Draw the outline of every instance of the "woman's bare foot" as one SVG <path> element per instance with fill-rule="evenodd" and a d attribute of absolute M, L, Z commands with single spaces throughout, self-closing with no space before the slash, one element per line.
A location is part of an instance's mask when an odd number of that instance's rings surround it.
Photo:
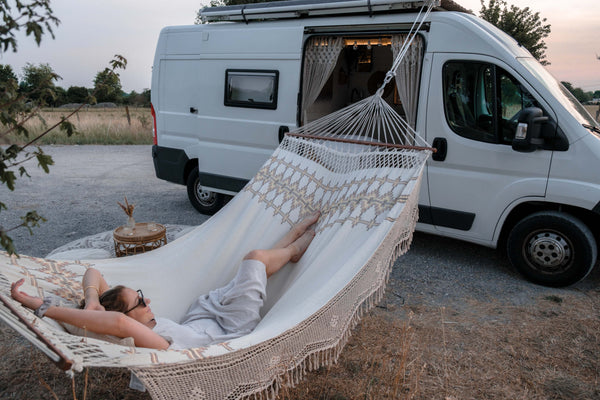
<path fill-rule="evenodd" d="M 311 226 L 317 222 L 320 217 L 321 213 L 317 211 L 296 224 L 287 234 L 274 245 L 273 248 L 284 248 L 288 246 L 294 242 L 302 236 L 309 228 Z"/>
<path fill-rule="evenodd" d="M 320 211 L 315 211 L 315 212 L 311 214 L 306 217 L 294 226 L 302 229 L 304 233 L 309 227 L 317 222 L 320 217 L 321 213 Z"/>
<path fill-rule="evenodd" d="M 315 230 L 306 230 L 299 238 L 290 245 L 291 247 L 295 248 L 296 252 L 291 258 L 290 261 L 295 263 L 299 261 L 306 251 L 315 236 Z"/>

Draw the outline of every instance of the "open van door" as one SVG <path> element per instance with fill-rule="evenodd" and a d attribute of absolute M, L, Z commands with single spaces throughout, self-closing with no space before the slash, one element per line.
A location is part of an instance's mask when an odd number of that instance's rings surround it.
<path fill-rule="evenodd" d="M 428 162 L 427 167 L 428 196 L 421 196 L 421 210 L 420 221 L 429 224 L 430 228 L 422 229 L 442 232 L 448 236 L 492 246 L 499 235 L 499 220 L 503 212 L 518 199 L 540 200 L 545 196 L 552 151 L 539 148 L 526 152 L 514 150 L 512 146 L 519 121 L 524 109 L 533 107 L 538 108 L 551 119 L 556 119 L 549 107 L 540 99 L 534 97 L 532 89 L 504 63 L 497 59 L 480 55 L 435 53 L 433 57 L 427 105 L 427 121 L 426 132 L 427 140 L 438 150 Z"/>

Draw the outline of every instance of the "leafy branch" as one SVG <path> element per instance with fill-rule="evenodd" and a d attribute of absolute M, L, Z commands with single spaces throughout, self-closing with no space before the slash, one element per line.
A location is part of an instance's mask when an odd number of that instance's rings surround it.
<path fill-rule="evenodd" d="M 46 70 L 44 76 L 37 80 L 37 85 L 26 93 L 18 93 L 19 88 L 14 79 L 8 79 L 4 82 L 0 82 L 0 125 L 6 128 L 0 135 L 0 139 L 14 132 L 29 139 L 29 132 L 25 125 L 27 121 L 35 117 L 40 118 L 39 112 L 45 103 L 45 98 L 54 96 L 52 82 L 61 77 Z M 23 165 L 28 161 L 36 159 L 39 167 L 46 173 L 50 171 L 49 167 L 54 163 L 51 157 L 43 152 L 39 146 L 32 150 L 28 149 L 33 146 L 43 137 L 57 128 L 66 133 L 69 137 L 76 133 L 75 125 L 68 120 L 84 107 L 84 103 L 36 136 L 23 145 L 12 144 L 5 148 L 0 147 L 0 184 L 5 185 L 10 191 L 14 191 L 16 182 L 19 177 L 31 177 Z M 33 235 L 33 229 L 46 220 L 35 211 L 30 211 L 21 217 L 21 223 L 15 226 L 7 227 L 0 224 L 0 245 L 10 254 L 16 254 L 14 243 L 9 233 L 19 228 L 26 228 Z M 115 55 L 109 64 L 110 68 L 105 68 L 103 77 L 110 79 L 118 78 L 117 70 L 126 68 L 127 61 L 122 55 Z M 0 202 L 0 212 L 6 212 L 7 208 L 5 202 Z M 0 12 L 4 10 L 6 0 L 0 0 Z M 94 98 L 96 90 L 89 97 L 90 102 Z"/>
<path fill-rule="evenodd" d="M 54 39 L 54 34 L 53 29 L 60 24 L 60 20 L 54 16 L 50 4 L 50 0 L 36 0 L 30 1 L 16 0 L 12 1 L 6 0 L 0 0 L 0 12 L 3 24 L 0 27 L 0 43 L 1 51 L 5 52 L 11 48 L 13 52 L 17 51 L 16 31 L 25 30 L 26 36 L 33 36 L 37 44 L 40 44 L 45 31 Z"/>

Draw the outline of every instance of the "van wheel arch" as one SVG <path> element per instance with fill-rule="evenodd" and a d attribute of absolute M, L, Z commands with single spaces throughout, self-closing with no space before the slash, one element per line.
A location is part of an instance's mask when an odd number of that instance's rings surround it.
<path fill-rule="evenodd" d="M 189 176 L 193 171 L 196 168 L 198 168 L 198 159 L 190 159 L 186 164 L 184 168 L 183 175 L 183 181 L 187 184 Z"/>
<path fill-rule="evenodd" d="M 534 213 L 542 211 L 555 211 L 567 213 L 585 222 L 587 226 L 593 233 L 597 243 L 600 244 L 600 214 L 581 208 L 557 203 L 543 202 L 527 202 L 518 205 L 512 210 L 505 220 L 497 243 L 497 249 L 505 249 L 506 243 L 509 233 L 519 221 Z"/>

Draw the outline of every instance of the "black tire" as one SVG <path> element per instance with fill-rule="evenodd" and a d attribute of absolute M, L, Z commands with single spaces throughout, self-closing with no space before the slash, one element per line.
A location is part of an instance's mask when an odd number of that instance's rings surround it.
<path fill-rule="evenodd" d="M 198 168 L 197 167 L 189 174 L 187 181 L 187 187 L 188 197 L 191 203 L 200 213 L 208 215 L 213 215 L 222 208 L 225 203 L 225 195 L 220 193 L 204 190 L 201 187 Z"/>
<path fill-rule="evenodd" d="M 597 245 L 593 234 L 585 224 L 575 217 L 565 213 L 554 211 L 543 211 L 528 216 L 516 224 L 508 236 L 507 245 L 508 256 L 513 266 L 527 279 L 537 284 L 554 287 L 564 287 L 575 283 L 585 278 L 593 268 L 596 262 L 597 254 Z"/>

